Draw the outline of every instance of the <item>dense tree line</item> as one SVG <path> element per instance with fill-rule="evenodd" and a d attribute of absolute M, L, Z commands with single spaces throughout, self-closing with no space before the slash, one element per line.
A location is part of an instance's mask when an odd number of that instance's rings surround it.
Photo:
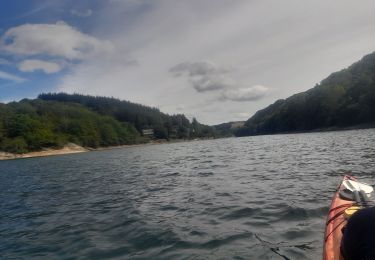
<path fill-rule="evenodd" d="M 215 135 L 214 128 L 199 123 L 194 119 L 192 123 L 182 114 L 170 115 L 163 113 L 158 109 L 126 101 L 113 98 L 75 94 L 57 93 L 47 93 L 39 95 L 39 99 L 51 101 L 68 102 L 77 103 L 87 107 L 100 114 L 112 117 L 121 122 L 126 122 L 132 124 L 141 134 L 143 129 L 153 129 L 154 131 L 155 138 L 162 139 L 176 139 L 198 137 L 212 137 Z"/>
<path fill-rule="evenodd" d="M 371 123 L 375 122 L 375 53 L 364 57 L 358 62 L 343 70 L 332 74 L 327 78 L 310 90 L 292 96 L 284 100 L 278 100 L 273 104 L 264 109 L 259 111 L 246 122 L 245 126 L 237 131 L 236 135 L 241 136 L 248 135 L 267 134 L 287 132 L 312 131 L 316 129 L 345 127 Z"/>
<path fill-rule="evenodd" d="M 60 94 L 41 94 L 38 99 L 32 100 L 25 99 L 18 102 L 13 102 L 6 104 L 0 104 L 0 151 L 16 153 L 22 153 L 40 150 L 44 148 L 60 148 L 70 142 L 91 148 L 147 142 L 151 139 L 182 139 L 215 137 L 214 128 L 201 124 L 195 119 L 191 122 L 183 115 L 168 115 L 161 112 L 157 109 L 113 98 L 97 97 L 59 93 Z M 153 129 L 154 136 L 142 136 L 142 129 Z"/>
<path fill-rule="evenodd" d="M 119 122 L 111 117 L 100 115 L 79 104 L 67 104 L 58 102 L 44 101 L 38 100 L 24 100 L 7 104 L 1 104 L 0 109 L 0 150 L 15 153 L 22 153 L 30 151 L 34 151 L 49 147 L 59 148 L 69 142 L 73 142 L 86 147 L 96 147 L 138 143 L 143 141 L 136 129 L 131 124 Z"/>

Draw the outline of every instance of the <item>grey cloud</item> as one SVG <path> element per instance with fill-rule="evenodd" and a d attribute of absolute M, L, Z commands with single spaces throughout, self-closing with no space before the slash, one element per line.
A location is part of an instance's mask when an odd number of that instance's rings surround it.
<path fill-rule="evenodd" d="M 222 74 L 229 72 L 230 72 L 230 69 L 222 66 L 219 66 L 214 63 L 207 61 L 200 61 L 198 62 L 185 62 L 178 64 L 170 69 L 170 72 L 174 74 L 175 76 L 179 76 L 185 73 L 186 73 L 190 76 L 201 76 L 205 75 Z"/>
<path fill-rule="evenodd" d="M 195 90 L 199 92 L 213 91 L 218 90 L 224 89 L 228 87 L 228 83 L 227 85 L 222 78 L 213 76 L 203 76 L 199 78 L 192 78 L 190 81 Z"/>
<path fill-rule="evenodd" d="M 171 68 L 170 71 L 175 77 L 187 76 L 189 82 L 196 91 L 200 93 L 214 91 L 221 91 L 219 98 L 215 101 L 233 101 L 237 102 L 254 101 L 260 100 L 262 98 L 267 94 L 269 88 L 258 85 L 245 88 L 241 88 L 228 74 L 234 70 L 227 67 L 221 66 L 209 61 L 200 61 L 198 62 L 186 62 L 178 64 Z"/>
<path fill-rule="evenodd" d="M 214 91 L 223 89 L 228 88 L 231 84 L 231 79 L 224 74 L 226 74 L 231 71 L 228 67 L 219 66 L 214 63 L 207 61 L 200 61 L 198 62 L 186 62 L 178 64 L 171 68 L 170 71 L 175 77 L 183 76 L 186 75 L 190 83 L 195 90 L 199 92 Z"/>
<path fill-rule="evenodd" d="M 267 87 L 266 87 L 258 85 L 251 87 L 227 90 L 222 92 L 220 97 L 219 100 L 224 101 L 228 101 L 226 100 L 239 102 L 252 101 L 256 101 L 261 99 L 266 96 L 269 90 Z"/>

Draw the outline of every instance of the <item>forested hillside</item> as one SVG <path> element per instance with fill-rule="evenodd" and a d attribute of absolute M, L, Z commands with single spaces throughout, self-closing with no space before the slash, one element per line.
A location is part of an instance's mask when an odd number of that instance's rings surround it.
<path fill-rule="evenodd" d="M 362 58 L 359 62 L 355 63 L 348 68 L 332 74 L 327 78 L 310 90 L 292 96 L 284 100 L 279 100 L 264 109 L 259 111 L 244 124 L 246 125 L 235 133 L 239 136 L 290 132 L 309 131 L 317 129 L 346 127 L 375 122 L 375 52 Z"/>
<path fill-rule="evenodd" d="M 51 101 L 68 102 L 78 103 L 95 111 L 102 115 L 110 116 L 121 122 L 127 122 L 131 124 L 141 133 L 143 129 L 153 129 L 155 137 L 161 139 L 208 137 L 214 136 L 214 128 L 199 123 L 194 119 L 191 125 L 190 121 L 182 114 L 170 115 L 160 112 L 159 109 L 145 106 L 127 101 L 120 100 L 115 98 L 88 96 L 86 95 L 59 93 L 53 94 L 49 93 L 39 95 L 39 99 Z"/>
<path fill-rule="evenodd" d="M 38 100 L 23 100 L 19 102 L 14 102 L 7 104 L 1 104 L 0 109 L 0 150 L 15 153 L 24 153 L 30 151 L 35 151 L 48 147 L 59 148 L 69 142 L 73 142 L 86 147 L 94 147 L 137 143 L 143 141 L 136 129 L 131 124 L 125 123 L 121 123 L 110 117 L 100 115 L 78 104 L 68 104 Z"/>
<path fill-rule="evenodd" d="M 214 127 L 217 134 L 223 137 L 232 137 L 240 127 L 241 128 L 244 124 L 246 122 L 242 121 L 235 121 L 237 122 L 232 122 L 224 123 L 217 125 L 212 126 Z"/>
<path fill-rule="evenodd" d="M 82 146 L 91 148 L 148 142 L 151 139 L 186 139 L 200 137 L 214 137 L 215 134 L 213 128 L 199 123 L 194 119 L 191 124 L 184 115 L 169 115 L 162 113 L 157 109 L 112 98 L 62 94 L 42 94 L 38 99 L 32 100 L 25 99 L 18 102 L 13 102 L 6 104 L 0 104 L 0 151 L 16 153 L 22 153 L 40 150 L 44 148 L 59 148 L 68 143 L 72 142 Z M 142 130 L 149 129 L 154 130 L 154 135 L 142 136 Z"/>

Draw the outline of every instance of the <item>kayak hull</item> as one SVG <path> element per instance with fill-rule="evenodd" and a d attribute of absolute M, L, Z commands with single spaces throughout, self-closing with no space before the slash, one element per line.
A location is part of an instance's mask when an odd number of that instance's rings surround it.
<path fill-rule="evenodd" d="M 343 259 L 340 251 L 340 247 L 342 238 L 342 228 L 345 226 L 347 221 L 342 213 L 353 204 L 353 202 L 346 200 L 341 199 L 339 195 L 340 190 L 344 189 L 343 181 L 348 180 L 354 180 L 354 178 L 349 176 L 344 176 L 344 178 L 337 190 L 332 200 L 329 213 L 327 218 L 324 241 L 323 258 L 325 260 L 338 260 Z"/>

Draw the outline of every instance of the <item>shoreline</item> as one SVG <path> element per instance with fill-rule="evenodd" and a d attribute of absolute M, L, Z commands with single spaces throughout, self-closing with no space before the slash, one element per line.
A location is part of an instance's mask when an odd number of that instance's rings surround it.
<path fill-rule="evenodd" d="M 38 151 L 21 154 L 17 154 L 0 151 L 0 161 L 8 160 L 23 159 L 29 158 L 44 157 L 62 155 L 80 153 L 109 150 L 125 148 L 144 146 L 164 144 L 170 144 L 175 143 L 186 142 L 197 141 L 195 140 L 174 140 L 170 141 L 164 140 L 156 140 L 158 141 L 153 141 L 146 143 L 134 144 L 114 146 L 103 147 L 93 148 L 83 147 L 73 143 L 69 143 L 60 149 L 46 148 L 41 151 Z M 201 140 L 207 140 L 205 139 L 198 139 Z"/>
<path fill-rule="evenodd" d="M 5 152 L 0 151 L 0 160 L 5 160 L 22 159 L 29 158 L 42 157 L 60 155 L 68 154 L 81 153 L 91 151 L 88 149 L 72 143 L 69 143 L 60 149 L 56 149 L 48 148 L 41 150 L 43 151 L 38 151 L 21 154 L 17 154 Z"/>
<path fill-rule="evenodd" d="M 73 143 L 67 143 L 64 147 L 60 149 L 46 148 L 41 151 L 38 151 L 21 154 L 17 154 L 0 151 L 0 161 L 9 160 L 42 157 L 63 155 L 70 154 L 109 150 L 125 148 L 135 147 L 177 143 L 217 139 L 217 138 L 206 138 L 201 139 L 190 139 L 162 140 L 154 140 L 147 143 L 133 144 L 113 146 L 93 148 L 83 147 Z M 239 136 L 235 138 L 237 138 L 254 136 L 271 135 L 303 134 L 310 133 L 322 133 L 338 131 L 349 131 L 354 130 L 373 129 L 375 128 L 375 124 L 364 124 L 355 126 L 339 128 L 336 127 L 320 129 L 316 129 L 311 131 L 305 131 L 285 132 L 265 134 L 261 134 L 244 136 Z"/>
<path fill-rule="evenodd" d="M 239 137 L 262 136 L 271 135 L 278 135 L 299 134 L 320 133 L 347 131 L 362 130 L 371 129 L 375 129 L 375 123 L 370 123 L 366 124 L 362 124 L 353 126 L 343 127 L 335 127 L 321 128 L 307 131 L 289 131 L 270 133 L 263 133 L 248 135 L 240 136 L 236 136 Z"/>

